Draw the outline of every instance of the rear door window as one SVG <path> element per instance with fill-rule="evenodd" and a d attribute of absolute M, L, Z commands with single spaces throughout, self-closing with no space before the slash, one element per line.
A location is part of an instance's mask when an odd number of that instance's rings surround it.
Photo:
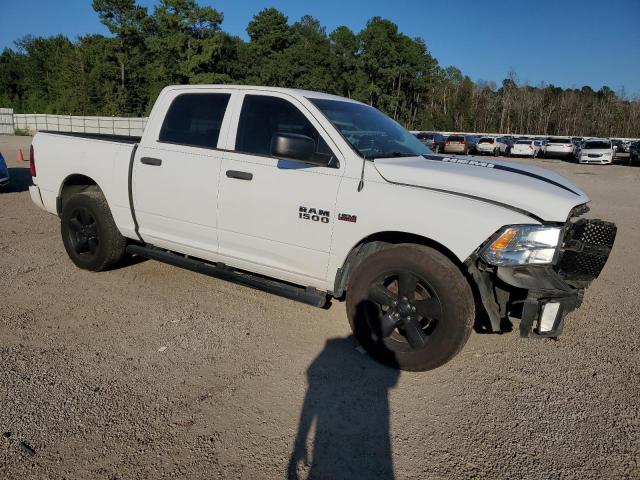
<path fill-rule="evenodd" d="M 167 113 L 162 126 L 159 137 L 160 142 L 172 143 L 205 148 L 217 148 L 221 127 L 231 94 L 221 93 L 189 93 L 177 96 L 173 101 Z"/>

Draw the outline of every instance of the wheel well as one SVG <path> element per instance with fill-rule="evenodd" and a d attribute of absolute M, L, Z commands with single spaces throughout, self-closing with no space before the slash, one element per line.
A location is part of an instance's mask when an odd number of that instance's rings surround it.
<path fill-rule="evenodd" d="M 77 193 L 89 190 L 93 190 L 102 191 L 94 180 L 87 176 L 79 174 L 73 174 L 66 178 L 62 185 L 57 201 L 57 213 L 60 215 L 65 204 L 71 197 Z"/>
<path fill-rule="evenodd" d="M 459 259 L 447 248 L 443 245 L 431 239 L 418 235 L 404 232 L 392 231 L 388 232 L 380 232 L 369 236 L 361 240 L 357 245 L 352 248 L 343 265 L 337 272 L 335 282 L 333 295 L 337 298 L 343 297 L 351 275 L 356 268 L 365 258 L 374 253 L 389 245 L 408 243 L 426 246 L 438 251 L 451 260 L 460 270 L 473 289 L 477 288 L 467 269 Z"/>

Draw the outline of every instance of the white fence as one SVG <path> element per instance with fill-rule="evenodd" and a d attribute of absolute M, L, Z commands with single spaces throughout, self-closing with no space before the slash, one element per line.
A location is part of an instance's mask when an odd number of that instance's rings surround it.
<path fill-rule="evenodd" d="M 138 117 L 109 117 L 87 116 L 54 115 L 46 114 L 13 114 L 14 125 L 15 129 L 22 129 L 33 132 L 40 130 L 47 130 L 67 132 L 110 134 L 132 136 L 141 136 L 148 118 Z"/>
<path fill-rule="evenodd" d="M 0 108 L 0 134 L 7 134 L 14 135 L 14 129 L 13 110 L 6 108 Z"/>

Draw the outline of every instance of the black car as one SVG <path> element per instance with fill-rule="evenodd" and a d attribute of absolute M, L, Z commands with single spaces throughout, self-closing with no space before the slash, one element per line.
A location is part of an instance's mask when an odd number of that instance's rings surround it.
<path fill-rule="evenodd" d="M 415 135 L 420 141 L 431 149 L 434 153 L 438 153 L 443 152 L 445 143 L 445 138 L 442 134 L 435 132 L 421 132 Z"/>
<path fill-rule="evenodd" d="M 640 159 L 639 160 L 640 152 L 640 141 L 632 142 L 629 146 L 629 164 L 636 163 L 638 163 Z"/>

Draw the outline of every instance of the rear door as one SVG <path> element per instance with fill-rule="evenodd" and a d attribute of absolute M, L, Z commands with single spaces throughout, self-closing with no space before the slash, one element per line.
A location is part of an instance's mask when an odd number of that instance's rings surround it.
<path fill-rule="evenodd" d="M 220 255 L 228 258 L 226 262 L 235 266 L 293 282 L 321 287 L 325 285 L 331 239 L 336 217 L 335 207 L 338 189 L 344 169 L 344 162 L 330 138 L 310 112 L 298 99 L 285 94 L 247 91 L 230 131 L 228 149 L 222 166 L 219 214 Z M 338 160 L 332 168 L 274 158 L 270 153 L 271 140 L 276 133 L 295 133 L 311 137 L 315 143 L 317 152 L 331 155 Z"/>
<path fill-rule="evenodd" d="M 162 104 L 156 107 L 167 112 L 165 118 L 155 124 L 150 124 L 134 161 L 132 186 L 134 208 L 139 226 L 139 231 L 144 241 L 162 247 L 207 259 L 213 259 L 218 249 L 217 214 L 218 189 L 223 152 L 218 149 L 218 144 L 222 143 L 228 129 L 229 119 L 226 114 L 233 94 L 232 90 L 210 89 L 185 89 L 168 92 L 162 99 Z"/>

